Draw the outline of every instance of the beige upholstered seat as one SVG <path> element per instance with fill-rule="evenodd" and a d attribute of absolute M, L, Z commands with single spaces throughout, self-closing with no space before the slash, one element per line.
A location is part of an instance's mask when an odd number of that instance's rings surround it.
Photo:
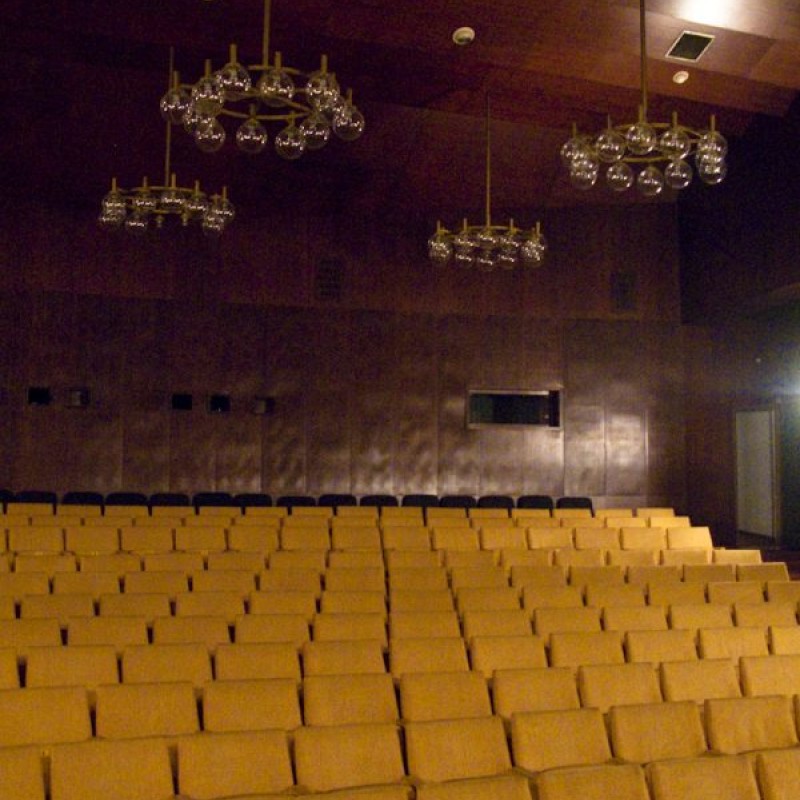
<path fill-rule="evenodd" d="M 410 672 L 431 672 L 468 671 L 469 667 L 465 645 L 460 637 L 439 638 L 428 637 L 424 638 L 390 639 L 389 658 L 390 673 L 397 679 Z"/>
<path fill-rule="evenodd" d="M 218 646 L 215 656 L 215 676 L 218 681 L 255 679 L 266 680 L 274 678 L 290 678 L 299 683 L 301 679 L 300 660 L 297 646 L 293 642 L 284 643 L 277 642 L 273 643 L 247 643 L 225 644 Z"/>
<path fill-rule="evenodd" d="M 542 773 L 537 779 L 537 797 L 541 800 L 574 800 L 578 798 L 585 800 L 604 800 L 609 797 L 618 800 L 650 800 L 643 769 L 640 765 L 627 764 L 625 765 L 605 765 L 571 769 L 560 769 Z"/>
<path fill-rule="evenodd" d="M 511 740 L 515 765 L 531 774 L 555 768 L 604 764 L 611 760 L 611 752 L 602 713 L 596 709 L 575 709 L 514 714 L 511 720 Z"/>
<path fill-rule="evenodd" d="M 303 672 L 304 676 L 315 675 L 381 673 L 386 671 L 382 645 L 374 639 L 357 641 L 323 642 L 314 641 L 305 643 L 302 648 L 302 656 Z M 448 640 L 454 641 L 460 644 L 460 640 Z"/>
<path fill-rule="evenodd" d="M 601 631 L 597 632 L 554 632 L 550 638 L 550 666 L 567 666 L 576 668 L 582 665 L 599 664 L 620 664 L 624 662 L 624 658 L 621 633 L 616 631 Z"/>
<path fill-rule="evenodd" d="M 402 783 L 406 779 L 398 728 L 393 724 L 365 724 L 363 725 L 309 726 L 298 729 L 295 734 L 295 763 L 297 784 L 306 791 L 323 792 Z"/>
<path fill-rule="evenodd" d="M 407 673 L 401 676 L 399 683 L 400 707 L 403 719 L 407 721 L 423 721 L 491 716 L 492 708 L 486 680 L 479 672 L 443 672 L 441 673 Z"/>
<path fill-rule="evenodd" d="M 211 659 L 205 646 L 198 643 L 183 643 L 179 644 L 158 644 L 129 646 L 123 652 L 121 661 L 122 679 L 125 684 L 173 682 L 190 682 L 194 687 L 199 688 L 212 678 Z"/>
<path fill-rule="evenodd" d="M 609 712 L 608 721 L 613 754 L 624 761 L 642 764 L 670 759 L 695 757 L 704 754 L 707 748 L 699 707 L 695 702 L 686 701 L 614 706 Z"/>
<path fill-rule="evenodd" d="M 57 745 L 51 751 L 51 800 L 104 800 L 111 793 L 116 800 L 141 800 L 145 798 L 171 798 L 174 790 L 168 747 L 162 739 L 141 739 L 128 741 L 93 741 L 77 744 Z"/>
<path fill-rule="evenodd" d="M 409 775 L 415 782 L 429 783 L 504 775 L 511 771 L 511 760 L 502 720 L 494 715 L 476 718 L 466 719 L 408 722 L 404 725 L 407 758 Z"/>
<path fill-rule="evenodd" d="M 710 699 L 705 702 L 704 709 L 709 748 L 716 752 L 724 754 L 736 754 L 754 751 L 796 746 L 798 742 L 791 697 L 777 696 Z"/>
<path fill-rule="evenodd" d="M 689 700 L 701 704 L 709 698 L 741 697 L 741 689 L 734 661 L 728 658 L 682 661 L 666 661 L 661 664 L 660 670 L 664 699 L 668 701 L 678 701 Z"/>
<path fill-rule="evenodd" d="M 714 758 L 701 757 L 690 759 L 677 759 L 651 763 L 647 768 L 653 800 L 685 800 L 689 798 L 718 798 L 726 800 L 761 800 L 751 762 L 745 757 L 730 756 Z"/>
<path fill-rule="evenodd" d="M 125 684 L 98 687 L 96 709 L 96 737 L 103 739 L 125 739 L 192 734 L 199 732 L 198 709 L 193 685 L 189 682 L 159 683 Z"/>
<path fill-rule="evenodd" d="M 309 675 L 303 681 L 304 719 L 306 726 L 381 723 L 397 723 L 399 716 L 393 678 L 387 673 L 328 675 Z"/>
<path fill-rule="evenodd" d="M 32 748 L 1 748 L 0 753 L 0 784 L 2 788 L 4 800 L 45 800 L 44 760 L 40 750 Z"/>
<path fill-rule="evenodd" d="M 605 713 L 613 706 L 660 702 L 662 697 L 657 673 L 650 664 L 640 663 L 626 663 L 622 664 L 600 664 L 579 666 L 577 674 L 577 682 L 582 706 L 596 708 Z"/>
<path fill-rule="evenodd" d="M 208 732 L 219 733 L 238 731 L 275 730 L 293 731 L 302 724 L 297 683 L 292 677 L 267 680 L 235 680 L 207 682 L 203 688 L 203 729 Z"/>
<path fill-rule="evenodd" d="M 8 689 L 0 691 L 0 748 L 33 745 L 47 745 L 62 742 L 76 742 L 90 739 L 92 732 L 87 689 L 80 687 L 60 687 L 56 688 L 38 688 Z"/>
<path fill-rule="evenodd" d="M 495 712 L 508 722 L 515 713 L 571 709 L 580 707 L 575 676 L 571 668 L 550 667 L 546 668 L 512 669 L 499 669 L 494 672 L 492 691 Z"/>
<path fill-rule="evenodd" d="M 472 669 L 482 674 L 489 681 L 497 669 L 534 669 L 548 666 L 544 641 L 539 636 L 474 636 L 469 643 L 469 650 Z"/>
<path fill-rule="evenodd" d="M 800 655 L 768 655 L 766 656 L 743 656 L 740 661 L 740 672 L 743 691 L 746 696 L 754 696 L 783 695 L 792 696 L 800 694 Z"/>

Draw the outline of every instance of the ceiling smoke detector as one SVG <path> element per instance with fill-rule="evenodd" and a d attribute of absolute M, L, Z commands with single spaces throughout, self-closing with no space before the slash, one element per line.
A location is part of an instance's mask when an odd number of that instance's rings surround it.
<path fill-rule="evenodd" d="M 459 46 L 465 46 L 471 44 L 474 40 L 476 35 L 474 29 L 465 25 L 464 27 L 460 27 L 453 32 L 452 37 L 452 41 Z"/>

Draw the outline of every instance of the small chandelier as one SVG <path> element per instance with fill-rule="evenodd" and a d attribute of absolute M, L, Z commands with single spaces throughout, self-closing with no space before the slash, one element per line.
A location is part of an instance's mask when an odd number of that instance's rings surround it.
<path fill-rule="evenodd" d="M 604 164 L 606 186 L 617 192 L 624 192 L 635 184 L 642 195 L 652 197 L 659 195 L 666 186 L 676 190 L 685 189 L 691 182 L 695 171 L 704 184 L 717 185 L 723 181 L 727 172 L 727 141 L 715 128 L 715 119 L 712 114 L 708 130 L 696 130 L 680 124 L 675 112 L 670 122 L 652 122 L 647 119 L 647 63 L 645 15 L 645 0 L 640 0 L 641 101 L 636 123 L 613 124 L 609 118 L 606 129 L 595 135 L 579 134 L 574 126 L 572 136 L 561 148 L 561 156 L 568 169 L 571 183 L 578 189 L 587 190 L 594 187 Z M 694 170 L 689 161 L 691 156 L 694 161 Z"/>
<path fill-rule="evenodd" d="M 536 267 L 542 264 L 547 246 L 538 220 L 533 228 L 526 230 L 516 227 L 512 218 L 507 226 L 491 224 L 491 164 L 490 109 L 489 98 L 487 94 L 486 107 L 485 217 L 483 225 L 470 225 L 465 218 L 459 231 L 454 232 L 445 228 L 437 220 L 436 232 L 428 239 L 428 257 L 434 264 L 441 265 L 448 263 L 452 259 L 457 265 L 467 268 L 474 266 L 481 271 L 489 272 L 498 267 L 509 270 L 517 266 Z"/>
<path fill-rule="evenodd" d="M 178 185 L 175 173 L 171 172 L 171 133 L 172 123 L 168 121 L 166 125 L 166 139 L 163 184 L 151 185 L 145 176 L 141 185 L 132 189 L 123 189 L 118 186 L 116 177 L 112 178 L 111 189 L 102 199 L 99 222 L 103 227 L 114 228 L 121 227 L 130 232 L 137 233 L 146 231 L 152 223 L 157 228 L 163 228 L 165 219 L 176 216 L 184 226 L 199 221 L 204 232 L 210 235 L 220 235 L 234 216 L 236 211 L 227 196 L 227 190 L 224 186 L 220 194 L 207 195 L 201 190 L 199 181 L 195 181 L 191 188 Z M 172 76 L 173 52 L 171 48 L 170 53 L 170 76 Z"/>
<path fill-rule="evenodd" d="M 264 0 L 264 12 L 261 63 L 246 68 L 239 63 L 236 44 L 230 44 L 228 63 L 213 73 L 210 60 L 206 61 L 204 74 L 195 84 L 181 84 L 177 77 L 160 102 L 161 116 L 173 123 L 182 125 L 203 152 L 217 152 L 224 144 L 228 136 L 219 118 L 229 117 L 240 121 L 235 137 L 238 148 L 248 154 L 259 154 L 268 144 L 268 132 L 264 123 L 282 122 L 286 125 L 273 138 L 277 154 L 287 160 L 297 159 L 306 152 L 320 149 L 330 140 L 331 132 L 344 141 L 354 141 L 364 132 L 365 118 L 352 102 L 352 91 L 342 96 L 335 74 L 328 71 L 327 56 L 322 55 L 320 69 L 310 74 L 283 65 L 280 51 L 274 54 L 274 60 L 270 64 L 269 37 L 270 0 Z"/>

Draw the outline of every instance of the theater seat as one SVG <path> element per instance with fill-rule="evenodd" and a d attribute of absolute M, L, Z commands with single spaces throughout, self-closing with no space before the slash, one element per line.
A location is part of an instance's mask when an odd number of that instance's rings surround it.
<path fill-rule="evenodd" d="M 172 798 L 174 790 L 169 752 L 166 743 L 159 739 L 142 739 L 129 741 L 92 741 L 79 744 L 61 745 L 53 748 L 51 754 L 51 800 L 107 800 L 112 797 L 116 800 L 141 800 L 145 798 Z"/>
<path fill-rule="evenodd" d="M 295 734 L 295 763 L 297 784 L 304 791 L 321 792 L 396 784 L 402 784 L 406 778 L 398 728 L 389 724 L 308 727 L 299 728 Z"/>
<path fill-rule="evenodd" d="M 643 769 L 638 765 L 608 765 L 589 767 L 578 769 L 563 769 L 546 772 L 539 776 L 537 782 L 538 800 L 574 800 L 578 797 L 582 800 L 606 800 L 610 798 L 617 800 L 650 800 Z"/>
<path fill-rule="evenodd" d="M 265 797 L 279 795 L 290 791 L 294 784 L 287 736 L 283 731 L 270 730 L 239 733 L 207 734 L 180 739 L 177 746 L 177 755 L 180 796 L 202 799 L 228 797 Z M 172 794 L 164 795 L 149 794 L 147 798 L 170 798 Z"/>
<path fill-rule="evenodd" d="M 647 771 L 650 782 L 653 800 L 687 800 L 687 798 L 724 798 L 728 800 L 761 800 L 750 760 L 743 756 L 722 757 L 715 758 L 702 757 L 691 759 L 681 759 L 656 762 L 648 766 Z"/>
<path fill-rule="evenodd" d="M 10 748 L 1 748 L 0 753 L 0 786 L 2 790 L 4 800 L 45 800 L 44 766 L 42 754 L 38 749 L 26 748 L 22 749 Z"/>

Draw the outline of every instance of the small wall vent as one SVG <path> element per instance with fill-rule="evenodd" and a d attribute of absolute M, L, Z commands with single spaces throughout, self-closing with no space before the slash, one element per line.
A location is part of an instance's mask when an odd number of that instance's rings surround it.
<path fill-rule="evenodd" d="M 667 52 L 665 57 L 678 60 L 692 62 L 697 62 L 704 53 L 715 38 L 713 35 L 703 33 L 688 31 L 683 31 Z"/>

